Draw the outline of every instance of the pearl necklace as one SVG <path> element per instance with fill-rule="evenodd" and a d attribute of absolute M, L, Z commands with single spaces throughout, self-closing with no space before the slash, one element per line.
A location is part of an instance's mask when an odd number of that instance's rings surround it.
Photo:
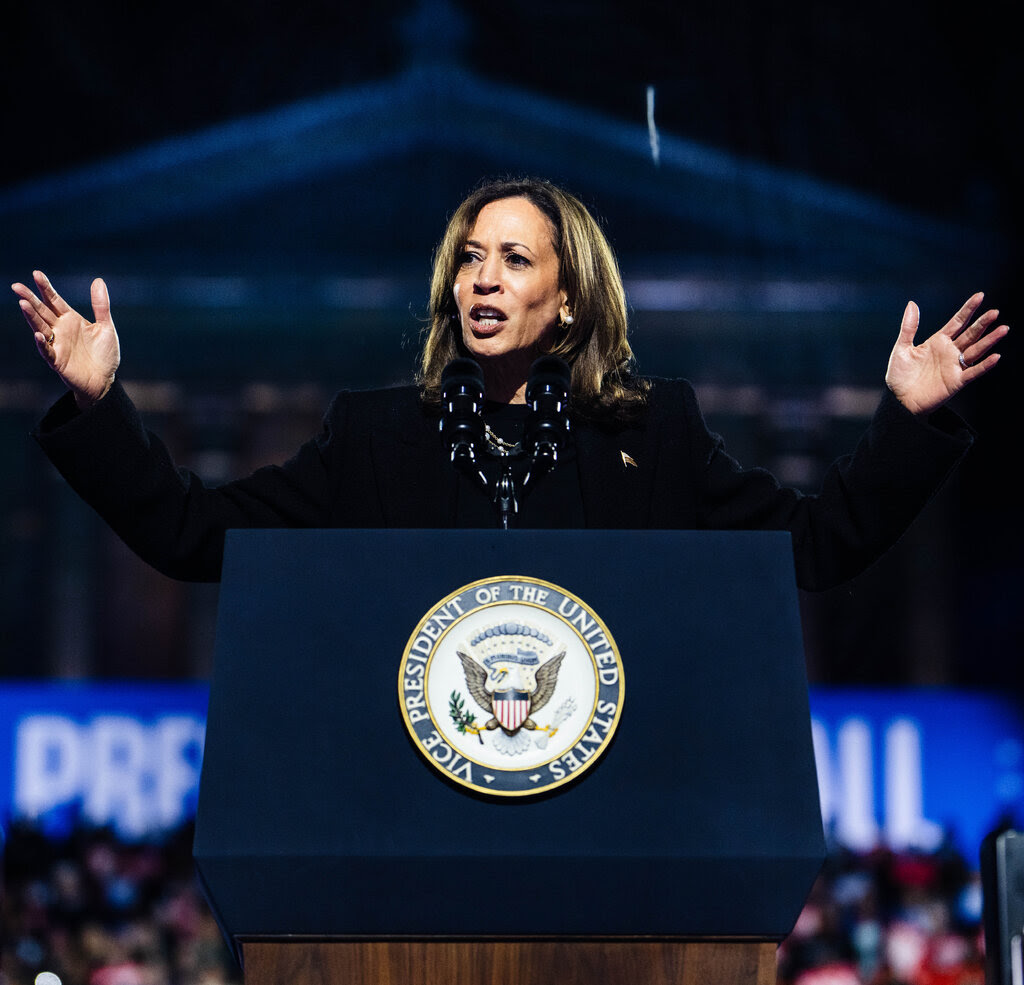
<path fill-rule="evenodd" d="M 493 431 L 489 424 L 485 422 L 484 426 L 485 434 L 485 438 L 489 446 L 501 457 L 507 457 L 518 453 L 522 451 L 521 442 L 512 443 L 502 438 Z"/>

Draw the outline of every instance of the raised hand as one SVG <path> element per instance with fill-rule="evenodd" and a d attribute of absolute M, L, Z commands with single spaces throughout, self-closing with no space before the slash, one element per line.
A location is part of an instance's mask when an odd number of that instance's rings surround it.
<path fill-rule="evenodd" d="M 110 388 L 120 361 L 119 340 L 110 315 L 109 297 L 104 280 L 97 278 L 91 284 L 91 302 L 95 321 L 91 322 L 69 306 L 55 290 L 41 271 L 33 271 L 33 277 L 40 296 L 21 283 L 12 285 L 24 317 L 33 331 L 37 348 L 43 358 L 58 374 L 74 395 L 79 407 L 85 408 L 102 398 Z"/>
<path fill-rule="evenodd" d="M 970 297 L 944 327 L 916 347 L 914 343 L 920 320 L 919 308 L 912 300 L 906 307 L 897 341 L 890 356 L 885 381 L 895 396 L 915 415 L 926 415 L 935 411 L 967 384 L 989 372 L 1000 359 L 1000 355 L 991 351 L 1010 329 L 1005 325 L 991 328 L 998 318 L 998 310 L 989 310 L 971 320 L 985 297 L 981 292 Z"/>

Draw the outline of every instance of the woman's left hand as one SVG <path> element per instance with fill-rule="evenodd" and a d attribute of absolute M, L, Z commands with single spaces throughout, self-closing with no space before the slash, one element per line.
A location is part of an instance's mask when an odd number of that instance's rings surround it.
<path fill-rule="evenodd" d="M 1000 359 L 1000 355 L 991 351 L 1010 329 L 1005 325 L 992 328 L 998 317 L 998 310 L 988 310 L 971 320 L 984 298 L 981 292 L 970 298 L 944 327 L 918 346 L 913 345 L 920 319 L 919 307 L 911 300 L 906 307 L 897 341 L 891 353 L 885 378 L 886 384 L 903 405 L 916 415 L 927 415 L 935 411 L 966 385 L 990 371 Z"/>

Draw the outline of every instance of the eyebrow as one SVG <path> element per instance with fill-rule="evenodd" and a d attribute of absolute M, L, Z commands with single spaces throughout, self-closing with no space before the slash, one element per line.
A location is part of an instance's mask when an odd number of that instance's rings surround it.
<path fill-rule="evenodd" d="M 515 248 L 521 248 L 532 254 L 536 255 L 532 249 L 525 244 L 517 241 L 507 241 L 500 244 L 501 251 L 505 251 Z M 465 245 L 474 247 L 485 248 L 483 243 L 470 239 L 466 241 Z"/>

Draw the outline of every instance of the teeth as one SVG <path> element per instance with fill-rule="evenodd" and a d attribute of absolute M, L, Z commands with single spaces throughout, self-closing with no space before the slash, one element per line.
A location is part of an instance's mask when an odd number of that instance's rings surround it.
<path fill-rule="evenodd" d="M 477 320 L 479 324 L 486 326 L 490 326 L 498 324 L 499 320 L 498 318 L 490 316 L 483 317 L 479 317 Z"/>
<path fill-rule="evenodd" d="M 470 314 L 476 321 L 481 322 L 493 323 L 504 320 L 504 314 L 497 309 L 492 309 L 479 307 L 472 310 Z"/>

